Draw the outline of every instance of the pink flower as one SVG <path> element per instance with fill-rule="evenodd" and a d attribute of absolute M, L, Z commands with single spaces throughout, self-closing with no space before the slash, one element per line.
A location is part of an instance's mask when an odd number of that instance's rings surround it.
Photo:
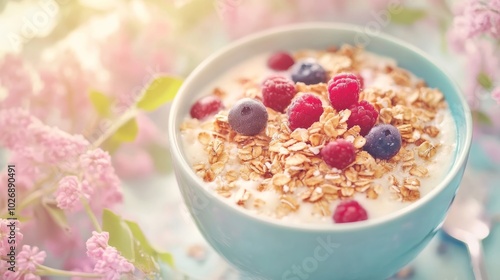
<path fill-rule="evenodd" d="M 492 92 L 492 96 L 495 101 L 499 104 L 500 104 L 500 86 L 496 87 Z"/>
<path fill-rule="evenodd" d="M 39 151 L 43 154 L 43 158 L 45 162 L 53 164 L 57 163 L 61 165 L 68 161 L 85 152 L 89 145 L 89 143 L 82 135 L 72 135 L 65 132 L 56 127 L 51 127 L 43 125 L 39 125 L 28 128 L 34 137 L 34 142 L 41 146 L 42 150 Z"/>
<path fill-rule="evenodd" d="M 67 162 L 71 163 L 73 158 L 87 150 L 89 142 L 80 135 L 73 135 L 63 131 L 58 128 L 44 125 L 41 121 L 34 117 L 27 111 L 23 109 L 9 109 L 0 111 L 0 126 L 2 129 L 0 136 L 0 144 L 13 151 L 17 152 L 22 156 L 39 163 L 45 163 L 57 165 L 65 169 L 73 169 L 74 166 L 69 166 Z"/>
<path fill-rule="evenodd" d="M 0 145 L 9 149 L 14 150 L 19 149 L 26 146 L 29 138 L 29 131 L 26 129 L 33 124 L 38 124 L 40 121 L 33 117 L 28 111 L 18 108 L 13 109 L 0 110 L 0 127 L 2 131 L 0 134 Z"/>
<path fill-rule="evenodd" d="M 92 237 L 89 238 L 86 243 L 87 250 L 87 254 L 90 258 L 95 259 L 100 259 L 102 256 L 105 249 L 108 245 L 109 237 L 109 233 L 107 232 L 100 232 L 93 231 L 92 233 Z"/>
<path fill-rule="evenodd" d="M 465 45 L 467 39 L 483 35 L 489 35 L 496 39 L 500 38 L 500 5 L 498 0 L 485 1 L 473 0 L 469 0 L 457 5 L 455 12 L 455 17 L 453 21 L 453 25 L 450 31 L 450 41 L 455 49 L 459 50 L 463 50 L 463 45 Z"/>
<path fill-rule="evenodd" d="M 108 246 L 104 251 L 101 257 L 96 260 L 96 264 L 94 268 L 94 273 L 99 273 L 104 275 L 103 279 L 110 280 L 118 280 L 122 274 L 128 273 L 132 273 L 135 269 L 134 265 L 125 259 L 114 247 Z"/>
<path fill-rule="evenodd" d="M 28 245 L 24 245 L 21 252 L 18 253 L 17 257 L 16 268 L 16 272 L 12 272 L 8 270 L 3 274 L 3 279 L 8 280 L 39 280 L 42 278 L 40 276 L 33 274 L 36 272 L 37 266 L 43 263 L 46 257 L 46 253 L 44 251 L 40 251 L 38 247 L 32 247 Z"/>
<path fill-rule="evenodd" d="M 94 192 L 99 191 L 99 196 L 94 196 L 91 201 L 91 205 L 99 212 L 100 209 L 104 207 L 109 207 L 122 201 L 123 197 L 120 190 L 120 180 L 116 174 L 114 168 L 111 163 L 111 159 L 110 154 L 99 148 L 98 149 L 90 150 L 80 156 L 79 160 L 80 164 L 80 168 L 84 171 L 84 179 L 88 180 L 89 186 L 86 190 L 86 194 L 90 195 Z M 89 187 L 92 186 L 93 190 Z"/>
<path fill-rule="evenodd" d="M 36 266 L 43 263 L 46 257 L 46 253 L 44 251 L 40 251 L 38 247 L 32 247 L 28 245 L 24 245 L 21 252 L 17 256 L 17 260 L 18 270 L 24 273 L 34 273 L 37 267 Z"/>
<path fill-rule="evenodd" d="M 113 247 L 108 245 L 109 235 L 108 231 L 99 233 L 94 231 L 92 237 L 86 242 L 87 248 L 87 255 L 96 262 L 94 269 L 95 274 L 96 273 L 102 274 L 104 279 L 112 280 L 119 279 L 122 274 L 127 273 L 132 273 L 136 268 L 128 261 Z"/>
<path fill-rule="evenodd" d="M 17 221 L 11 221 L 4 219 L 0 219 L 0 254 L 1 256 L 5 256 L 10 252 L 10 248 L 13 244 L 14 245 L 18 246 L 21 242 L 23 238 L 23 234 L 20 231 L 19 226 L 19 222 Z M 12 222 L 14 223 L 15 227 L 15 235 L 14 239 L 9 239 L 11 228 L 8 226 L 12 225 Z M 11 243 L 13 242 L 12 240 L 14 240 L 15 244 Z M 11 240 L 11 242 L 10 244 L 8 240 Z"/>
<path fill-rule="evenodd" d="M 89 150 L 81 155 L 79 158 L 80 164 L 82 169 L 85 173 L 85 177 L 92 182 L 97 181 L 104 180 L 104 181 L 114 173 L 114 169 L 111 163 L 111 158 L 108 152 L 101 150 L 103 149 L 98 148 L 98 149 Z"/>
<path fill-rule="evenodd" d="M 59 185 L 57 190 L 55 193 L 57 205 L 60 209 L 71 211 L 69 212 L 75 211 L 80 204 L 79 203 L 81 198 L 89 199 L 89 196 L 85 194 L 82 190 L 82 184 L 79 179 L 75 176 L 66 176 L 59 181 Z"/>

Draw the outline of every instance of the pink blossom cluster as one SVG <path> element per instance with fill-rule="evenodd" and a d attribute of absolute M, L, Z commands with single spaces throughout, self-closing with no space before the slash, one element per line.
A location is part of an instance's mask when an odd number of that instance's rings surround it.
<path fill-rule="evenodd" d="M 46 252 L 40 250 L 37 246 L 32 247 L 28 245 L 23 245 L 22 249 L 16 257 L 16 271 L 14 272 L 5 268 L 1 272 L 4 280 L 40 280 L 41 278 L 36 272 L 38 265 L 42 264 L 45 260 L 46 256 Z"/>
<path fill-rule="evenodd" d="M 111 161 L 111 157 L 108 152 L 106 152 L 99 148 L 95 148 L 84 153 L 79 157 L 79 167 L 82 172 L 82 190 L 85 195 L 92 197 L 90 205 L 99 213 L 104 207 L 111 207 L 117 203 L 121 203 L 123 199 L 120 187 L 120 180 L 116 173 Z M 98 192 L 98 195 L 92 195 Z"/>
<path fill-rule="evenodd" d="M 146 176 L 155 170 L 154 163 L 148 148 L 158 139 L 159 130 L 146 114 L 140 114 L 137 119 L 140 128 L 137 141 L 125 144 L 112 155 L 98 147 L 92 146 L 93 136 L 105 134 L 109 126 L 102 128 L 103 119 L 93 107 L 89 95 L 90 90 L 102 91 L 112 103 L 112 113 L 108 121 L 114 121 L 120 111 L 126 110 L 155 75 L 172 71 L 174 57 L 168 20 L 162 12 L 156 11 L 156 15 L 145 20 L 125 17 L 120 18 L 120 28 L 106 38 L 97 41 L 83 31 L 74 35 L 93 48 L 98 48 L 97 57 L 81 59 L 64 44 L 55 46 L 35 59 L 13 54 L 0 56 L 0 148 L 8 149 L 8 163 L 16 165 L 16 181 L 17 197 L 21 203 L 34 194 L 43 194 L 33 199 L 18 212 L 28 216 L 36 213 L 36 217 L 22 224 L 22 229 L 26 240 L 35 240 L 38 245 L 61 259 L 65 259 L 64 268 L 70 270 L 89 271 L 85 267 L 90 263 L 96 273 L 105 275 L 104 279 L 117 279 L 120 274 L 134 272 L 134 267 L 122 257 L 114 247 L 104 246 L 102 254 L 86 257 L 80 233 L 84 234 L 90 230 L 91 224 L 78 212 L 82 207 L 82 201 L 89 203 L 92 211 L 100 214 L 104 207 L 111 208 L 123 200 L 120 185 L 120 176 Z M 5 262 L 0 262 L 0 279 L 41 279 L 34 274 L 36 266 L 42 263 L 46 252 L 39 252 L 37 247 L 24 248 L 17 258 L 26 264 L 19 273 L 3 276 Z M 64 211 L 68 218 L 68 227 L 60 226 L 47 208 L 40 205 L 40 201 L 45 201 L 44 206 L 56 205 Z M 1 220 L 0 225 L 0 253 L 7 249 L 4 238 L 8 233 Z M 1 192 L 0 208 L 4 207 L 5 193 Z M 0 179 L 6 181 L 5 172 L 1 172 Z M 21 240 L 23 235 L 17 230 L 17 239 Z"/>
<path fill-rule="evenodd" d="M 50 165 L 57 168 L 61 174 L 68 173 L 80 173 L 79 176 L 67 176 L 61 179 L 56 196 L 59 207 L 70 210 L 75 210 L 77 200 L 82 197 L 89 198 L 96 189 L 100 194 L 97 199 L 92 199 L 92 205 L 101 210 L 104 205 L 110 206 L 123 200 L 119 189 L 120 181 L 112 165 L 110 155 L 99 148 L 89 150 L 90 143 L 81 135 L 72 135 L 57 128 L 44 125 L 41 121 L 34 117 L 25 110 L 19 109 L 0 110 L 0 127 L 4 128 L 4 133 L 0 134 L 0 145 L 10 149 L 18 161 L 23 163 L 22 166 Z M 38 176 L 33 171 L 32 176 Z"/>
<path fill-rule="evenodd" d="M 462 49 L 465 42 L 468 39 L 483 35 L 488 35 L 496 39 L 500 39 L 500 0 L 467 0 L 456 7 L 455 16 L 453 21 L 452 34 L 455 38 L 454 46 L 458 49 Z"/>
<path fill-rule="evenodd" d="M 470 103 L 475 107 L 477 97 L 482 90 L 478 81 L 479 75 L 486 75 L 495 85 L 495 80 L 500 72 L 500 61 L 494 58 L 499 56 L 498 42 L 500 39 L 500 0 L 491 0 L 487 1 L 477 0 L 468 0 L 456 6 L 452 27 L 448 33 L 451 46 L 454 50 L 465 55 L 467 66 L 467 74 L 468 82 L 465 90 Z M 500 83 L 492 91 L 491 97 L 500 104 Z"/>
<path fill-rule="evenodd" d="M 0 110 L 0 126 L 3 130 L 0 134 L 0 147 L 4 147 L 10 150 L 10 157 L 9 162 L 16 165 L 20 168 L 17 183 L 18 197 L 21 198 L 27 195 L 30 190 L 37 187 L 35 182 L 42 180 L 55 170 L 63 171 L 73 169 L 78 155 L 83 152 L 88 148 L 89 144 L 81 135 L 72 135 L 57 128 L 49 127 L 45 125 L 38 119 L 31 115 L 27 110 L 17 108 L 13 109 Z"/>
<path fill-rule="evenodd" d="M 80 201 L 82 198 L 87 199 L 91 197 L 89 193 L 93 190 L 88 185 L 88 181 L 80 181 L 77 176 L 71 176 L 67 176 L 63 178 L 59 181 L 58 188 L 55 193 L 57 205 L 60 208 L 72 212 L 78 209 L 78 206 L 80 206 Z"/>
<path fill-rule="evenodd" d="M 0 136 L 0 146 L 7 148 L 21 157 L 32 161 L 36 164 L 53 164 L 63 168 L 66 163 L 85 151 L 89 147 L 89 143 L 82 135 L 72 135 L 57 128 L 44 125 L 41 121 L 30 114 L 27 110 L 19 108 L 0 110 L 0 126 L 4 132 Z"/>
<path fill-rule="evenodd" d="M 87 200 L 91 197 L 90 204 L 96 212 L 100 212 L 105 207 L 110 207 L 122 201 L 122 195 L 120 189 L 120 181 L 113 168 L 110 155 L 101 149 L 97 148 L 88 151 L 80 155 L 78 169 L 80 173 L 79 177 L 72 175 L 66 176 L 59 181 L 59 185 L 55 194 L 58 207 L 65 210 L 72 211 L 79 209 L 81 199 Z M 100 195 L 91 196 L 96 193 Z"/>
<path fill-rule="evenodd" d="M 102 279 L 111 280 L 119 280 L 121 275 L 133 273 L 136 268 L 128 261 L 113 247 L 108 245 L 109 237 L 109 232 L 103 232 L 99 233 L 94 231 L 86 243 L 88 257 L 95 261 L 94 272 L 104 275 Z"/>

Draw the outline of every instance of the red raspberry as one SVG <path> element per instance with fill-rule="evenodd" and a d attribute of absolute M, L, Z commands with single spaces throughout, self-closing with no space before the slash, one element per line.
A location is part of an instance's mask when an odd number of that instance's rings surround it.
<path fill-rule="evenodd" d="M 356 125 L 360 126 L 361 130 L 360 135 L 365 136 L 369 132 L 376 122 L 378 117 L 378 113 L 374 107 L 368 102 L 363 99 L 360 103 L 352 105 L 349 108 L 351 114 L 348 120 L 347 119 L 348 129 Z"/>
<path fill-rule="evenodd" d="M 292 56 L 286 52 L 276 52 L 269 57 L 267 63 L 268 67 L 276 71 L 284 71 L 289 69 L 295 62 Z"/>
<path fill-rule="evenodd" d="M 357 103 L 359 98 L 360 86 L 359 80 L 354 74 L 348 73 L 341 73 L 332 78 L 328 83 L 329 99 L 333 107 L 337 110 L 342 110 L 347 108 L 353 104 Z"/>
<path fill-rule="evenodd" d="M 343 201 L 336 207 L 333 217 L 333 220 L 337 223 L 346 223 L 367 220 L 368 216 L 366 211 L 358 202 L 353 200 Z"/>
<path fill-rule="evenodd" d="M 293 101 L 288 110 L 288 114 L 289 126 L 291 130 L 295 130 L 297 128 L 309 128 L 314 122 L 319 121 L 320 117 L 323 112 L 322 102 L 319 98 L 312 94 L 304 94 Z"/>
<path fill-rule="evenodd" d="M 190 114 L 192 118 L 195 118 L 201 120 L 220 111 L 223 107 L 222 100 L 218 97 L 213 95 L 209 95 L 203 97 L 196 101 L 196 103 L 191 107 Z"/>
<path fill-rule="evenodd" d="M 331 79 L 334 81 L 336 81 L 342 79 L 351 79 L 358 80 L 359 82 L 359 77 L 361 77 L 357 74 L 355 74 L 347 72 L 343 72 L 336 75 Z"/>
<path fill-rule="evenodd" d="M 321 156 L 326 163 L 331 167 L 339 169 L 343 169 L 350 165 L 355 159 L 355 149 L 352 143 L 343 139 L 337 139 L 337 140 L 330 142 L 322 148 L 321 152 Z"/>
<path fill-rule="evenodd" d="M 297 92 L 294 83 L 290 80 L 284 77 L 277 76 L 266 79 L 263 83 L 262 90 L 263 101 L 264 105 L 276 111 L 280 112 L 284 112 Z"/>

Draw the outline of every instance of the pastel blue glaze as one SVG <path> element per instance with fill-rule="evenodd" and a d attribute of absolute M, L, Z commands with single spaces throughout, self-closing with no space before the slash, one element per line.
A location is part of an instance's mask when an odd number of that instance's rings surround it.
<path fill-rule="evenodd" d="M 472 124 L 470 111 L 457 86 L 425 55 L 417 49 L 387 35 L 363 35 L 360 27 L 340 24 L 303 24 L 273 30 L 249 37 L 230 45 L 203 62 L 187 79 L 172 104 L 169 122 L 169 138 L 176 176 L 184 199 L 200 231 L 217 252 L 251 279 L 287 279 L 291 280 L 312 279 L 367 279 L 371 280 L 384 279 L 392 275 L 409 262 L 423 249 L 438 230 L 454 197 L 462 177 L 470 147 L 472 135 Z M 333 225 L 314 225 L 306 227 L 290 225 L 264 217 L 251 216 L 242 209 L 227 203 L 203 187 L 203 182 L 197 177 L 184 157 L 182 141 L 179 135 L 179 125 L 188 113 L 194 99 L 206 85 L 241 61 L 258 54 L 275 50 L 311 48 L 323 49 L 333 45 L 346 44 L 365 43 L 366 50 L 396 59 L 400 65 L 426 81 L 430 87 L 439 88 L 444 94 L 451 110 L 457 127 L 457 147 L 453 165 L 445 179 L 428 194 L 408 207 L 380 218 L 351 224 Z"/>

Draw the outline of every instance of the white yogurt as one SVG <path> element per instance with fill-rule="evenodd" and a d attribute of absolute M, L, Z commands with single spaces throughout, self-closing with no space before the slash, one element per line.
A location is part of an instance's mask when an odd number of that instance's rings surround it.
<path fill-rule="evenodd" d="M 421 185 L 420 190 L 421 196 L 425 195 L 441 182 L 448 172 L 451 166 L 456 144 L 456 133 L 455 124 L 449 110 L 441 110 L 435 119 L 430 125 L 436 126 L 441 132 L 432 142 L 436 143 L 436 138 L 441 145 L 432 160 L 424 163 L 430 174 L 424 178 L 419 178 Z M 275 72 L 267 68 L 266 63 L 269 54 L 263 54 L 252 58 L 237 65 L 230 71 L 221 75 L 219 79 L 215 80 L 200 92 L 200 96 L 210 94 L 216 87 L 227 93 L 227 97 L 223 99 L 224 107 L 229 108 L 241 97 L 244 90 L 238 79 L 247 78 L 260 82 Z M 386 174 L 381 178 L 375 180 L 383 187 L 383 191 L 377 199 L 369 199 L 362 193 L 356 193 L 353 198 L 359 202 L 367 210 L 369 219 L 380 217 L 409 205 L 412 202 L 402 202 L 395 200 L 389 188 L 388 176 L 393 175 L 401 181 L 404 175 L 409 176 L 396 168 L 393 172 Z M 384 88 L 398 88 L 390 76 L 376 71 L 376 69 L 381 69 L 387 65 L 395 66 L 396 64 L 392 59 L 384 58 L 366 52 L 362 55 L 363 63 L 368 66 L 361 71 L 365 84 L 365 88 L 375 87 Z M 235 184 L 240 188 L 244 188 L 252 194 L 248 205 L 252 205 L 251 200 L 258 198 L 264 200 L 266 204 L 258 210 L 250 206 L 247 211 L 260 215 L 275 216 L 275 210 L 278 205 L 281 194 L 271 191 L 259 192 L 257 188 L 260 182 L 238 179 Z M 193 165 L 199 163 L 208 163 L 208 158 L 202 144 L 198 142 L 197 136 L 202 130 L 198 128 L 181 132 L 188 162 Z M 332 223 L 332 217 L 326 217 L 312 214 L 313 203 L 303 202 L 298 210 L 280 219 L 295 224 L 320 223 Z M 230 145 L 233 145 L 229 161 L 225 168 L 229 170 L 238 170 L 238 166 L 236 145 L 227 143 L 225 147 L 230 149 Z M 218 178 L 215 182 L 206 183 L 208 189 L 216 190 Z M 234 196 L 228 198 L 220 197 L 228 203 L 236 203 Z M 330 206 L 332 214 L 339 201 L 335 201 Z M 423 160 L 416 155 L 415 159 L 417 164 L 424 164 Z M 188 116 L 185 121 L 194 122 Z M 417 82 L 416 78 L 412 76 L 412 82 Z M 238 192 L 237 187 L 232 194 Z M 283 75 L 290 75 L 284 71 Z"/>

